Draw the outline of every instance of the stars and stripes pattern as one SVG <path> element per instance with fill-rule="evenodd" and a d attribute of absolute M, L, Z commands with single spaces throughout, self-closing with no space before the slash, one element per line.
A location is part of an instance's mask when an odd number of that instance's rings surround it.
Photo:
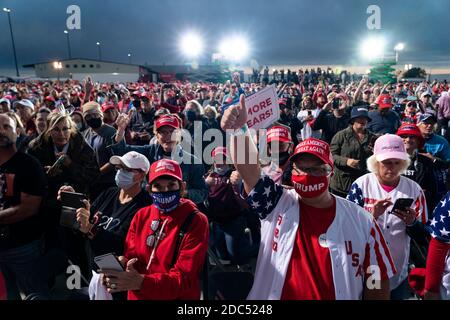
<path fill-rule="evenodd" d="M 355 183 L 353 183 L 350 189 L 350 191 L 346 198 L 348 200 L 360 206 L 360 207 L 364 207 L 364 199 L 362 189 Z"/>
<path fill-rule="evenodd" d="M 260 178 L 260 179 L 253 189 L 249 194 L 246 201 L 251 207 L 253 212 L 257 214 L 262 219 L 266 218 L 273 210 L 275 208 L 279 201 L 283 192 L 283 188 L 275 183 L 270 177 L 265 176 Z"/>
<path fill-rule="evenodd" d="M 435 209 L 433 213 L 433 218 L 428 221 L 426 228 L 433 238 L 437 238 L 436 239 L 446 243 L 450 243 L 450 191 L 444 197 L 438 204 Z"/>

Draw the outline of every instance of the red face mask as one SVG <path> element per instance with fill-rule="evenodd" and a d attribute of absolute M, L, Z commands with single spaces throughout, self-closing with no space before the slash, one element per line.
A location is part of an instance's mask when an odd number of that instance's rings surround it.
<path fill-rule="evenodd" d="M 329 185 L 328 176 L 323 176 L 301 175 L 292 175 L 292 180 L 295 189 L 298 194 L 303 198 L 313 198 L 317 197 L 327 190 Z"/>

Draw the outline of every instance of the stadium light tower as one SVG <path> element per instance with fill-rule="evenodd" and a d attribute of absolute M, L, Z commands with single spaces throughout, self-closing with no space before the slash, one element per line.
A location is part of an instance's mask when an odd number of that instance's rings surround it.
<path fill-rule="evenodd" d="M 18 67 L 17 56 L 16 51 L 14 38 L 12 25 L 11 20 L 11 9 L 4 7 L 3 10 L 8 15 L 8 19 L 10 31 L 11 38 L 13 50 L 15 64 L 16 72 L 16 76 L 18 77 L 20 76 Z"/>
<path fill-rule="evenodd" d="M 382 58 L 384 57 L 385 45 L 385 40 L 381 37 L 372 37 L 374 38 L 369 38 L 367 39 L 362 43 L 360 48 L 361 54 L 365 59 L 369 60 L 373 60 L 378 58 Z"/>
<path fill-rule="evenodd" d="M 396 63 L 398 63 L 399 59 L 399 52 L 404 50 L 405 49 L 405 45 L 402 43 L 398 43 L 395 47 L 394 49 L 396 54 Z"/>
<path fill-rule="evenodd" d="M 227 59 L 233 61 L 238 62 L 248 57 L 249 53 L 249 48 L 248 41 L 244 37 L 240 36 L 235 36 L 228 38 L 224 39 L 220 44 L 219 48 L 219 52 Z"/>
<path fill-rule="evenodd" d="M 203 42 L 201 37 L 197 33 L 191 32 L 182 36 L 180 43 L 180 49 L 184 56 L 188 58 L 196 58 L 202 54 L 203 50 Z"/>

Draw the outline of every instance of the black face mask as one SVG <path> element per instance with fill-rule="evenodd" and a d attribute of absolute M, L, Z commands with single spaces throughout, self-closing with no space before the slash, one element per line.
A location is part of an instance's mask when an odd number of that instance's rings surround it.
<path fill-rule="evenodd" d="M 136 109 L 140 109 L 141 107 L 141 101 L 139 100 L 134 100 L 132 103 L 133 105 Z"/>
<path fill-rule="evenodd" d="M 87 125 L 93 129 L 97 129 L 101 127 L 102 125 L 102 119 L 100 118 L 92 118 L 88 120 L 86 120 Z"/>
<path fill-rule="evenodd" d="M 287 162 L 289 159 L 290 155 L 288 151 L 284 152 L 279 153 L 278 158 L 279 156 L 279 165 L 282 166 L 287 163 Z"/>

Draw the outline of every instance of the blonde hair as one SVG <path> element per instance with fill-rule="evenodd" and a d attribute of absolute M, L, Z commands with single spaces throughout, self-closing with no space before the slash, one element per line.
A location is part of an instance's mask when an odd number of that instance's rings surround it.
<path fill-rule="evenodd" d="M 186 107 L 188 107 L 188 105 L 193 105 L 197 110 L 200 115 L 203 115 L 204 113 L 203 107 L 202 107 L 198 101 L 194 100 L 191 100 L 186 103 Z"/>
<path fill-rule="evenodd" d="M 54 113 L 50 114 L 47 121 L 48 121 L 48 127 L 46 131 L 44 133 L 44 139 L 48 142 L 51 137 L 51 133 L 54 128 L 60 123 L 65 120 L 69 124 L 70 128 L 70 134 L 71 138 L 75 136 L 78 132 L 77 128 L 70 115 L 69 114 L 57 113 Z"/>
<path fill-rule="evenodd" d="M 218 114 L 215 107 L 209 105 L 205 107 L 204 110 L 205 113 L 210 112 L 212 112 L 214 114 L 214 118 L 217 118 Z"/>
<path fill-rule="evenodd" d="M 379 161 L 376 160 L 376 155 L 373 155 L 367 159 L 367 168 L 369 172 L 379 175 Z M 399 160 L 403 162 L 403 166 L 401 170 L 400 171 L 399 175 L 401 175 L 405 174 L 407 170 L 411 163 L 411 161 L 409 157 L 407 160 Z"/>

